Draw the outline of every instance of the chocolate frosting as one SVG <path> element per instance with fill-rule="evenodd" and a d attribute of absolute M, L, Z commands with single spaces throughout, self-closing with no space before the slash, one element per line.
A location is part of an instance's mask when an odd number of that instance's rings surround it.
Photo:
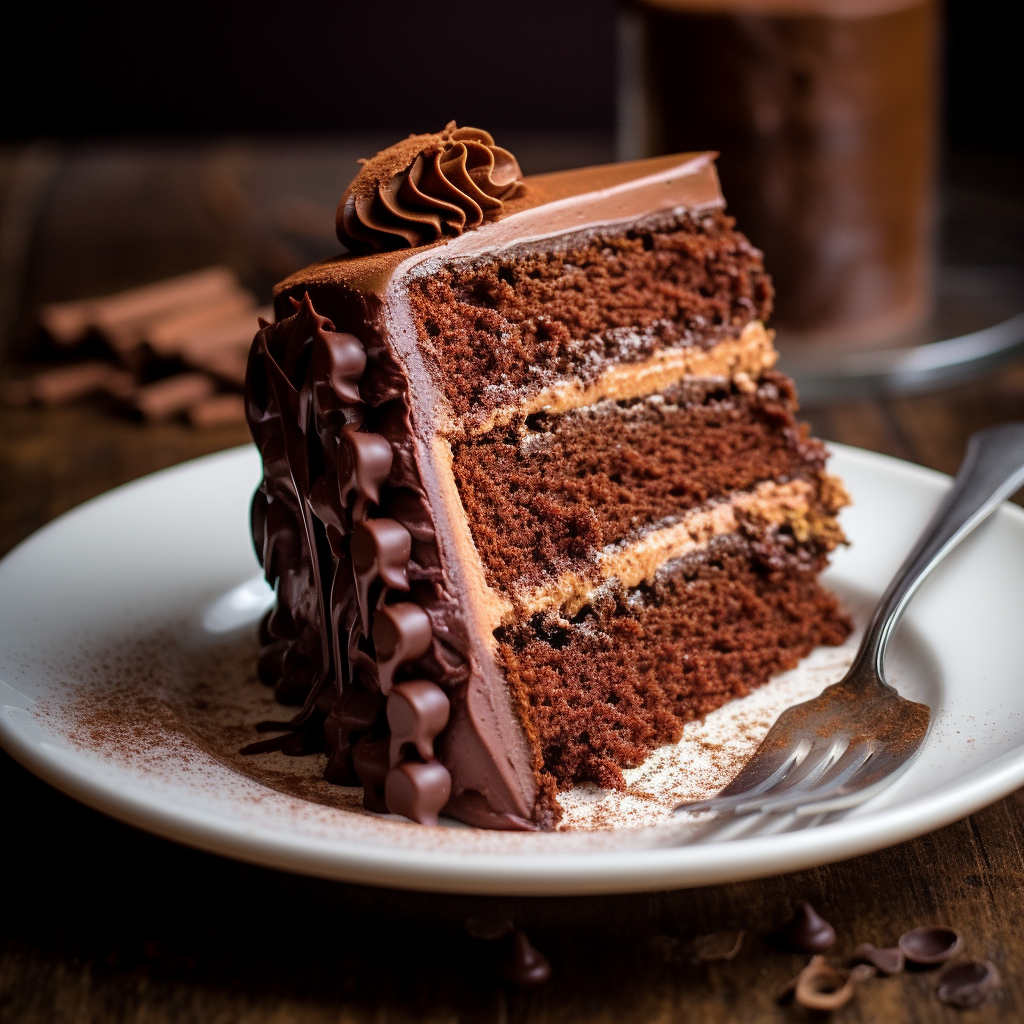
<path fill-rule="evenodd" d="M 470 127 L 458 128 L 453 120 L 439 133 L 414 135 L 369 159 L 343 195 L 337 211 L 336 228 L 339 239 L 354 253 L 383 252 L 426 245 L 445 237 L 454 237 L 500 215 L 506 202 L 522 190 L 522 174 L 514 155 L 495 144 L 489 132 Z"/>
<path fill-rule="evenodd" d="M 434 755 L 433 741 L 448 722 L 449 699 L 438 684 L 426 678 L 398 684 L 388 708 L 396 674 L 419 670 L 451 685 L 466 677 L 457 630 L 438 613 L 439 594 L 430 584 L 440 581 L 429 516 L 408 447 L 408 408 L 395 367 L 379 352 L 369 373 L 365 344 L 316 312 L 308 295 L 292 301 L 293 315 L 274 325 L 263 322 L 251 351 L 247 382 L 247 416 L 264 461 L 265 477 L 252 503 L 253 536 L 267 579 L 279 589 L 276 608 L 262 626 L 261 676 L 282 685 L 292 667 L 297 677 L 286 695 L 303 699 L 303 708 L 289 723 L 262 722 L 263 731 L 280 730 L 284 735 L 247 746 L 247 754 L 279 749 L 295 754 L 328 747 L 327 779 L 336 783 L 362 785 L 367 810 L 399 813 L 423 823 L 435 823 L 451 792 L 451 775 Z M 380 513 L 382 504 L 394 495 L 391 509 L 409 524 Z M 391 719 L 400 725 L 395 743 L 388 732 Z M 371 419 L 384 433 L 368 430 Z"/>

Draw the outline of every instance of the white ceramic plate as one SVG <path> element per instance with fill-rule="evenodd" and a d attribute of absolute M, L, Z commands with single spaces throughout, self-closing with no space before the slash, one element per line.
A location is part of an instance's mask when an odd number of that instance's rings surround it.
<path fill-rule="evenodd" d="M 918 594 L 893 646 L 889 675 L 904 694 L 931 704 L 934 724 L 918 759 L 888 790 L 854 811 L 822 821 L 777 817 L 721 832 L 701 820 L 673 821 L 662 813 L 680 793 L 721 785 L 784 705 L 818 690 L 840 672 L 850 648 L 816 651 L 801 668 L 690 729 L 679 750 L 662 750 L 630 775 L 632 796 L 583 790 L 568 801 L 566 818 L 577 829 L 546 834 L 493 833 L 462 827 L 429 828 L 360 810 L 355 792 L 320 782 L 318 758 L 240 757 L 237 752 L 260 717 L 287 717 L 253 676 L 256 620 L 267 602 L 248 537 L 248 501 L 261 472 L 255 450 L 247 447 L 197 460 L 115 490 L 54 521 L 0 561 L 0 742 L 17 760 L 64 792 L 127 822 L 193 846 L 269 866 L 340 879 L 390 886 L 481 893 L 562 894 L 654 890 L 763 876 L 853 856 L 919 835 L 969 814 L 1024 783 L 1024 511 L 1007 505 L 940 568 Z M 826 580 L 862 619 L 948 485 L 947 477 L 888 458 L 836 445 L 830 468 L 843 477 L 856 503 L 842 515 L 852 546 L 837 553 Z"/>

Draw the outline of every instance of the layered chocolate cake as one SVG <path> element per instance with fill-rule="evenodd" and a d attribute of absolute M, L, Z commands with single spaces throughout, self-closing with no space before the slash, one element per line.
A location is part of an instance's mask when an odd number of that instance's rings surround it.
<path fill-rule="evenodd" d="M 684 724 L 759 686 L 818 646 L 844 641 L 849 621 L 816 579 L 842 535 L 834 517 L 846 500 L 841 485 L 825 473 L 826 451 L 797 421 L 793 383 L 778 371 L 769 330 L 772 288 L 759 254 L 726 216 L 711 153 L 696 153 L 524 178 L 515 159 L 484 131 L 449 127 L 439 134 L 414 136 L 368 161 L 341 200 L 336 226 L 349 254 L 309 267 L 277 286 L 275 323 L 263 326 L 250 353 L 246 407 L 266 473 L 251 507 L 254 542 L 278 601 L 261 629 L 260 674 L 283 702 L 302 706 L 291 723 L 265 723 L 280 733 L 248 750 L 327 751 L 326 779 L 363 790 L 365 808 L 433 824 L 441 812 L 480 827 L 549 830 L 559 822 L 558 791 L 584 783 L 613 788 L 656 747 L 679 740 Z"/>

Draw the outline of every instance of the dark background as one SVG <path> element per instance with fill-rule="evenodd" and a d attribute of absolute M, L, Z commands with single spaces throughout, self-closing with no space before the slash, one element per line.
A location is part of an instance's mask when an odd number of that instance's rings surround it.
<path fill-rule="evenodd" d="M 413 0 L 275 3 L 184 0 L 175 4 L 100 3 L 80 5 L 65 13 L 43 4 L 25 6 L 5 18 L 3 138 L 14 140 L 44 136 L 66 140 L 236 133 L 330 133 L 374 130 L 435 131 L 449 119 L 494 129 L 615 129 L 615 1 L 525 0 L 501 4 L 456 0 L 437 5 Z M 1024 139 L 1018 123 L 1022 94 L 1017 38 L 1008 22 L 1010 6 L 991 0 L 947 0 L 946 9 L 945 116 L 948 143 L 954 147 L 1021 153 Z"/>

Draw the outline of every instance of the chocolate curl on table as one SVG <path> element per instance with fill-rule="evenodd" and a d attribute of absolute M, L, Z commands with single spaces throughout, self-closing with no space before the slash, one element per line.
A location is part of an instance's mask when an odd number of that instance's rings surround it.
<path fill-rule="evenodd" d="M 809 1009 L 828 1012 L 844 1007 L 854 996 L 857 985 L 875 976 L 875 968 L 866 964 L 858 965 L 848 972 L 839 970 L 828 965 L 822 955 L 815 955 L 797 977 L 787 984 L 780 994 L 780 1000 L 784 1000 L 792 994 L 800 1005 Z"/>

